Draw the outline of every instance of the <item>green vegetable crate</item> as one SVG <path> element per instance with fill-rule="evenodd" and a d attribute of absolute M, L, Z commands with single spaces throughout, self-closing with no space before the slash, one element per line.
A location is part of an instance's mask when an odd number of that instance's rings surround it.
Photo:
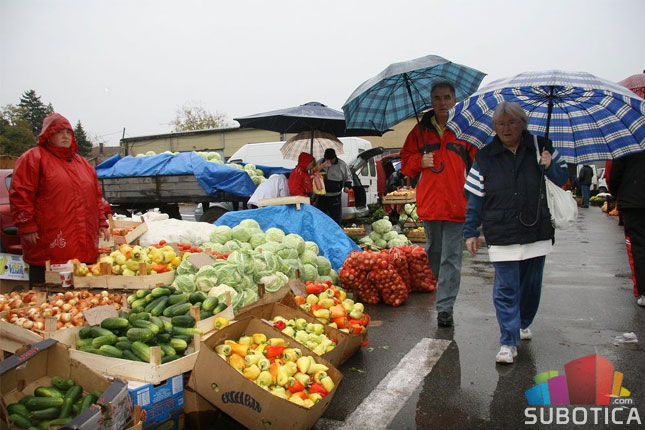
<path fill-rule="evenodd" d="M 125 428 L 132 425 L 132 410 L 126 383 L 118 378 L 112 382 L 106 377 L 92 370 L 87 366 L 72 358 L 67 347 L 53 339 L 47 339 L 30 346 L 20 353 L 12 356 L 0 363 L 0 390 L 4 424 L 11 429 L 35 427 L 41 429 L 56 428 L 64 424 L 70 428 L 89 429 L 102 429 Z"/>

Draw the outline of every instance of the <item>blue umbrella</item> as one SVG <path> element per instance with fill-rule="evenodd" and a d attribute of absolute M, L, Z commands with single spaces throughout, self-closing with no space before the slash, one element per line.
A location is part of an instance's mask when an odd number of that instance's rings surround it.
<path fill-rule="evenodd" d="M 377 75 L 361 84 L 352 94 L 342 107 L 348 129 L 368 129 L 383 132 L 402 121 L 414 115 L 419 123 L 418 112 L 431 107 L 431 86 L 438 81 L 449 82 L 454 86 L 457 100 L 461 100 L 476 91 L 485 74 L 475 69 L 451 62 L 439 56 L 429 55 L 417 59 L 392 64 Z M 437 172 L 443 169 L 443 165 Z"/>
<path fill-rule="evenodd" d="M 492 140 L 493 134 L 492 116 L 495 108 L 503 100 L 519 103 L 528 114 L 530 132 L 553 139 L 554 145 L 567 162 L 579 164 L 594 161 L 610 159 L 645 150 L 645 101 L 624 87 L 585 72 L 570 72 L 552 70 L 541 72 L 527 72 L 492 82 L 456 106 L 447 125 L 458 137 L 480 148 Z"/>

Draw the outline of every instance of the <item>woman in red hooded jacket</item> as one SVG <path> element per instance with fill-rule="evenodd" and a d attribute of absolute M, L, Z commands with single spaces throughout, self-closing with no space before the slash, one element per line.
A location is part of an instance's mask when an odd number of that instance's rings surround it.
<path fill-rule="evenodd" d="M 299 154 L 298 163 L 289 175 L 288 184 L 289 192 L 291 196 L 302 196 L 309 197 L 313 192 L 313 185 L 311 176 L 308 171 L 308 170 L 312 168 L 314 163 L 314 158 L 311 154 L 304 152 Z"/>
<path fill-rule="evenodd" d="M 16 162 L 9 195 L 12 215 L 20 236 L 25 261 L 30 265 L 30 284 L 44 283 L 44 267 L 47 260 L 54 264 L 66 262 L 74 258 L 87 263 L 95 263 L 98 258 L 98 238 L 100 230 L 105 238 L 109 238 L 108 227 L 103 211 L 102 196 L 95 171 L 84 158 L 77 154 L 77 146 L 71 125 L 68 120 L 58 113 L 52 113 L 44 119 L 37 146 L 25 152 Z"/>

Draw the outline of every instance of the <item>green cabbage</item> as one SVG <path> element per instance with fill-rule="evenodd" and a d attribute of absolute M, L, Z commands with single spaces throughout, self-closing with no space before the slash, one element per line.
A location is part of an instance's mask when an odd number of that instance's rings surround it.
<path fill-rule="evenodd" d="M 244 165 L 244 170 L 249 171 L 255 171 L 256 169 L 255 165 L 251 163 Z"/>
<path fill-rule="evenodd" d="M 243 219 L 239 224 L 239 226 L 249 229 L 256 230 L 260 230 L 261 232 L 261 228 L 259 224 L 256 220 L 252 219 Z"/>
<path fill-rule="evenodd" d="M 210 289 L 208 293 L 208 297 L 216 297 L 220 303 L 224 303 L 228 304 L 226 298 L 226 292 L 230 293 L 231 299 L 231 306 L 238 294 L 236 290 L 229 286 L 224 284 L 221 284 L 217 286 Z"/>
<path fill-rule="evenodd" d="M 314 242 L 310 241 L 305 241 L 305 250 L 308 250 L 314 252 L 317 256 L 319 253 L 319 249 L 318 245 Z"/>
<path fill-rule="evenodd" d="M 392 248 L 401 246 L 405 246 L 408 244 L 407 239 L 405 240 L 403 240 L 398 237 L 388 241 L 387 246 L 388 248 Z"/>
<path fill-rule="evenodd" d="M 228 250 L 227 252 L 231 252 L 236 250 L 240 250 L 241 248 L 241 243 L 238 241 L 234 240 L 230 240 L 226 242 L 225 245 Z"/>
<path fill-rule="evenodd" d="M 233 227 L 231 230 L 231 236 L 233 240 L 236 240 L 240 242 L 248 242 L 250 238 L 251 234 L 248 228 L 241 225 L 240 225 Z"/>
<path fill-rule="evenodd" d="M 323 256 L 318 256 L 317 259 L 316 263 L 318 272 L 318 274 L 322 276 L 326 276 L 330 274 L 331 268 L 331 264 L 329 260 L 325 257 Z"/>
<path fill-rule="evenodd" d="M 259 298 L 259 296 L 257 292 L 250 290 L 245 290 L 244 293 L 244 298 L 241 305 L 246 306 L 256 302 Z"/>
<path fill-rule="evenodd" d="M 288 282 L 288 277 L 281 272 L 277 272 L 277 273 L 270 275 L 262 277 L 259 282 L 264 285 L 267 292 L 274 292 L 279 290 L 282 286 Z"/>
<path fill-rule="evenodd" d="M 382 235 L 382 239 L 386 241 L 389 241 L 393 239 L 397 238 L 398 234 L 396 231 L 389 231 Z"/>
<path fill-rule="evenodd" d="M 233 251 L 229 256 L 227 260 L 227 264 L 236 266 L 237 269 L 240 274 L 249 274 L 253 273 L 254 268 L 254 264 L 253 257 L 250 252 L 242 250 L 237 251 Z"/>
<path fill-rule="evenodd" d="M 280 229 L 275 227 L 267 229 L 265 234 L 267 242 L 278 242 L 278 243 L 282 242 L 285 237 L 285 233 Z"/>
<path fill-rule="evenodd" d="M 359 240 L 359 244 L 374 245 L 374 241 L 368 236 L 367 236 L 365 237 L 364 237 Z"/>
<path fill-rule="evenodd" d="M 376 232 L 380 234 L 384 234 L 392 229 L 392 225 L 388 218 L 386 217 L 383 218 L 372 223 L 372 229 Z"/>
<path fill-rule="evenodd" d="M 376 247 L 383 248 L 387 248 L 387 242 L 385 240 L 381 239 L 374 241 Z"/>
<path fill-rule="evenodd" d="M 230 251 L 227 246 L 219 243 L 212 243 L 211 247 L 209 248 L 213 251 L 223 254 L 230 252 Z"/>
<path fill-rule="evenodd" d="M 313 281 L 317 279 L 318 275 L 318 272 L 317 267 L 311 264 L 304 264 L 304 273 L 301 273 L 301 277 L 304 282 L 309 281 Z"/>
<path fill-rule="evenodd" d="M 250 243 L 246 242 L 241 242 L 240 244 L 240 248 L 241 250 L 245 250 L 249 251 L 253 250 L 253 248 Z"/>
<path fill-rule="evenodd" d="M 265 234 L 263 233 L 256 233 L 251 236 L 251 237 L 249 241 L 250 244 L 254 249 L 263 244 L 266 243 Z"/>
<path fill-rule="evenodd" d="M 318 277 L 317 281 L 321 282 L 328 281 L 333 283 L 333 281 L 332 277 L 328 276 L 325 276 L 323 275 Z"/>
<path fill-rule="evenodd" d="M 260 252 L 266 252 L 277 253 L 278 250 L 281 249 L 281 245 L 277 242 L 267 242 L 265 243 L 260 245 L 255 248 L 255 251 Z"/>
<path fill-rule="evenodd" d="M 299 255 L 303 253 L 305 249 L 305 243 L 304 239 L 300 236 L 296 234 L 291 233 L 291 234 L 286 235 L 282 243 L 288 246 L 288 247 L 296 250 Z"/>
<path fill-rule="evenodd" d="M 298 254 L 297 249 L 291 247 L 285 243 L 283 243 L 277 252 L 277 255 L 283 259 L 298 259 Z"/>
<path fill-rule="evenodd" d="M 311 263 L 316 263 L 317 259 L 317 255 L 312 251 L 306 250 L 300 255 L 300 259 L 304 264 Z"/>
<path fill-rule="evenodd" d="M 179 290 L 183 292 L 195 292 L 196 288 L 194 280 L 195 280 L 195 275 L 191 274 L 187 274 L 183 275 L 177 275 L 172 285 Z"/>
<path fill-rule="evenodd" d="M 302 277 L 304 273 L 304 267 L 302 263 L 299 259 L 284 259 L 283 262 L 283 266 L 280 271 L 285 274 L 290 278 L 296 278 L 296 271 L 300 271 L 300 276 Z"/>
<path fill-rule="evenodd" d="M 262 179 L 264 179 L 260 176 L 251 176 L 251 179 L 256 186 L 257 186 L 262 183 Z"/>
<path fill-rule="evenodd" d="M 214 242 L 206 241 L 207 242 L 203 242 L 198 246 L 204 250 L 209 249 L 213 249 Z"/>
<path fill-rule="evenodd" d="M 194 265 L 187 260 L 183 260 L 177 268 L 176 271 L 177 275 L 182 275 L 195 274 L 199 271 L 198 270 Z"/>
<path fill-rule="evenodd" d="M 210 265 L 201 267 L 195 276 L 194 281 L 196 288 L 202 291 L 209 291 L 213 287 L 218 285 L 218 273 L 215 267 Z"/>
<path fill-rule="evenodd" d="M 337 272 L 333 269 L 331 269 L 329 275 L 334 286 L 335 285 L 340 285 L 339 282 L 339 276 Z"/>
<path fill-rule="evenodd" d="M 369 236 L 370 239 L 374 242 L 375 242 L 378 240 L 382 239 L 382 235 L 378 233 L 375 231 L 373 231 Z"/>
<path fill-rule="evenodd" d="M 231 228 L 227 226 L 223 225 L 221 226 L 216 226 L 210 236 L 210 241 L 218 243 L 223 244 L 231 240 Z"/>

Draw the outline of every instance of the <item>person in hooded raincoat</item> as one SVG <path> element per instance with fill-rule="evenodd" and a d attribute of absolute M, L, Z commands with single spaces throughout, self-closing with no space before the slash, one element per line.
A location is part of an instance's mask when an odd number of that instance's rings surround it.
<path fill-rule="evenodd" d="M 300 196 L 309 197 L 313 192 L 313 185 L 311 175 L 308 171 L 309 169 L 313 168 L 314 162 L 314 158 L 310 153 L 302 152 L 299 156 L 297 165 L 292 171 L 289 177 L 288 182 L 289 194 L 292 196 Z"/>
<path fill-rule="evenodd" d="M 15 165 L 9 195 L 12 215 L 20 237 L 23 251 L 23 258 L 30 266 L 30 285 L 44 282 L 44 266 L 48 260 L 53 264 L 62 264 L 73 258 L 86 263 L 96 263 L 98 256 L 98 239 L 100 232 L 107 241 L 109 237 L 108 225 L 104 213 L 105 208 L 95 169 L 77 153 L 77 145 L 71 125 L 67 119 L 58 113 L 52 113 L 44 119 L 37 145 L 20 156 Z"/>

